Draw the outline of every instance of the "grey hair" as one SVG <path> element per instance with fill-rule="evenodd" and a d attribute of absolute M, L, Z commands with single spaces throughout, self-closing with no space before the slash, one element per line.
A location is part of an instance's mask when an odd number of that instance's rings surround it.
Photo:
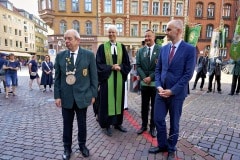
<path fill-rule="evenodd" d="M 111 29 L 116 31 L 117 33 L 118 31 L 116 25 L 110 25 L 107 27 L 107 31 L 109 31 Z"/>
<path fill-rule="evenodd" d="M 175 19 L 177 20 L 171 20 L 170 23 L 169 21 L 167 25 L 172 24 L 177 28 L 179 29 L 183 29 L 183 21 L 179 19 Z"/>
<path fill-rule="evenodd" d="M 80 39 L 80 34 L 74 29 L 70 29 L 68 30 L 64 33 L 64 37 L 69 33 L 73 33 L 75 37 L 75 38 Z"/>

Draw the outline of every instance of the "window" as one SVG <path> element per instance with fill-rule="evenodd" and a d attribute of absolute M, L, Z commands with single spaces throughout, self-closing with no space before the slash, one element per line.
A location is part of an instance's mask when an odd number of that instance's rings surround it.
<path fill-rule="evenodd" d="M 48 9 L 52 9 L 52 0 L 48 0 Z"/>
<path fill-rule="evenodd" d="M 7 26 L 4 25 L 3 28 L 4 26 L 4 32 L 7 33 Z"/>
<path fill-rule="evenodd" d="M 195 16 L 198 17 L 202 17 L 203 11 L 203 4 L 201 3 L 197 3 L 196 6 L 196 11 Z"/>
<path fill-rule="evenodd" d="M 28 43 L 28 37 L 25 37 L 25 43 Z"/>
<path fill-rule="evenodd" d="M 132 24 L 131 27 L 131 36 L 138 36 L 138 25 L 136 24 Z"/>
<path fill-rule="evenodd" d="M 214 18 L 215 6 L 215 5 L 211 3 L 211 4 L 208 5 L 207 13 L 207 17 L 210 18 Z"/>
<path fill-rule="evenodd" d="M 65 11 L 66 9 L 66 1 L 64 0 L 59 0 L 59 11 Z"/>
<path fill-rule="evenodd" d="M 117 23 L 116 26 L 118 31 L 117 35 L 122 36 L 123 36 L 123 24 L 121 23 Z"/>
<path fill-rule="evenodd" d="M 46 1 L 45 0 L 41 0 L 41 8 L 42 10 L 46 9 Z"/>
<path fill-rule="evenodd" d="M 86 30 L 86 34 L 88 35 L 92 35 L 92 22 L 88 21 L 86 23 L 86 28 L 85 26 Z"/>
<path fill-rule="evenodd" d="M 12 27 L 9 27 L 9 32 L 11 35 L 12 31 Z"/>
<path fill-rule="evenodd" d="M 72 12 L 78 12 L 79 10 L 79 1 L 77 0 L 72 0 Z"/>
<path fill-rule="evenodd" d="M 148 2 L 144 1 L 142 5 L 142 15 L 148 15 L 149 14 L 148 9 Z"/>
<path fill-rule="evenodd" d="M 5 46 L 8 46 L 8 41 L 9 40 L 5 39 Z"/>
<path fill-rule="evenodd" d="M 67 26 L 65 21 L 63 19 L 60 23 L 60 34 L 64 34 L 66 32 Z"/>
<path fill-rule="evenodd" d="M 91 12 L 92 10 L 92 0 L 85 0 L 85 11 L 87 12 Z"/>
<path fill-rule="evenodd" d="M 157 33 L 158 31 L 159 25 L 155 24 L 152 26 L 152 28 L 153 32 Z"/>
<path fill-rule="evenodd" d="M 227 25 L 224 25 L 225 30 L 226 34 L 226 38 L 230 37 L 229 36 L 229 28 L 231 28 Z"/>
<path fill-rule="evenodd" d="M 176 16 L 183 16 L 183 3 L 177 3 L 176 8 Z"/>
<path fill-rule="evenodd" d="M 167 28 L 167 25 L 162 25 L 162 33 L 165 33 Z"/>
<path fill-rule="evenodd" d="M 223 18 L 230 18 L 231 12 L 231 5 L 229 4 L 224 4 L 223 9 L 223 14 L 222 12 Z"/>
<path fill-rule="evenodd" d="M 22 36 L 22 33 L 20 29 L 19 32 L 19 36 Z"/>
<path fill-rule="evenodd" d="M 18 47 L 18 41 L 16 41 L 16 47 Z"/>
<path fill-rule="evenodd" d="M 159 2 L 153 2 L 153 13 L 151 14 L 155 15 L 158 15 L 159 13 Z"/>
<path fill-rule="evenodd" d="M 104 26 L 104 35 L 107 35 L 108 34 L 107 31 L 108 26 L 112 24 L 110 23 L 105 23 Z"/>
<path fill-rule="evenodd" d="M 138 1 L 134 1 L 132 2 L 131 3 L 131 14 L 133 14 L 137 15 L 138 13 Z"/>
<path fill-rule="evenodd" d="M 213 25 L 207 25 L 206 33 L 206 37 L 209 38 L 213 37 L 212 36 L 213 30 Z"/>
<path fill-rule="evenodd" d="M 116 0 L 116 13 L 123 13 L 123 0 Z"/>
<path fill-rule="evenodd" d="M 73 21 L 72 25 L 74 30 L 75 29 L 79 34 L 80 32 L 79 27 L 79 23 L 76 19 L 75 21 Z"/>
<path fill-rule="evenodd" d="M 148 24 L 142 24 L 141 32 L 141 36 L 144 36 L 146 31 L 148 28 Z"/>
<path fill-rule="evenodd" d="M 22 48 L 22 42 L 20 40 L 20 48 Z"/>
<path fill-rule="evenodd" d="M 163 15 L 166 16 L 170 15 L 170 6 L 169 2 L 164 2 L 163 5 Z"/>
<path fill-rule="evenodd" d="M 107 13 L 111 13 L 112 11 L 112 5 L 111 0 L 105 0 L 104 2 L 105 6 L 104 4 L 105 8 L 104 6 L 104 12 Z"/>

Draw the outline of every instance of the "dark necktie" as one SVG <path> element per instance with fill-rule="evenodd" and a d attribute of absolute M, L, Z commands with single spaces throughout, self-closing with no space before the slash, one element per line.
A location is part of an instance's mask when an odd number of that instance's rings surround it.
<path fill-rule="evenodd" d="M 151 53 L 150 55 L 151 51 L 151 48 L 149 46 L 148 51 L 148 56 L 147 54 L 148 58 L 148 59 L 150 63 L 150 59 L 151 57 L 150 58 Z"/>
<path fill-rule="evenodd" d="M 70 68 L 68 68 L 72 71 L 74 68 L 74 54 L 76 53 L 72 52 L 70 54 L 70 61 L 71 63 L 69 65 Z"/>
<path fill-rule="evenodd" d="M 174 46 L 172 46 L 171 49 L 169 56 L 169 62 L 168 60 L 169 64 L 170 64 L 173 58 L 175 50 L 176 47 Z"/>

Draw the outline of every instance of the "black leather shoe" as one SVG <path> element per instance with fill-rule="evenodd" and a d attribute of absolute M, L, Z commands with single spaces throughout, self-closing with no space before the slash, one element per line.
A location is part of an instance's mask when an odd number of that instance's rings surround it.
<path fill-rule="evenodd" d="M 84 157 L 89 157 L 89 152 L 88 148 L 84 145 L 85 146 L 80 146 L 80 148 L 79 148 L 81 152 Z"/>
<path fill-rule="evenodd" d="M 193 87 L 192 90 L 195 90 L 197 88 Z"/>
<path fill-rule="evenodd" d="M 232 93 L 227 94 L 233 96 L 235 94 Z"/>
<path fill-rule="evenodd" d="M 173 152 L 169 152 L 168 155 L 167 160 L 175 160 L 175 153 Z"/>
<path fill-rule="evenodd" d="M 213 92 L 209 90 L 208 89 L 207 93 Z"/>
<path fill-rule="evenodd" d="M 104 131 L 107 136 L 111 137 L 112 136 L 112 132 L 111 128 L 106 128 L 105 131 Z"/>
<path fill-rule="evenodd" d="M 71 151 L 67 150 L 64 150 L 64 152 L 62 156 L 63 160 L 70 160 L 71 155 Z"/>
<path fill-rule="evenodd" d="M 154 128 L 150 128 L 150 133 L 152 137 L 156 137 L 157 135 L 156 129 Z"/>
<path fill-rule="evenodd" d="M 122 132 L 127 132 L 127 130 L 123 127 L 121 126 L 123 125 L 121 125 L 115 126 L 115 129 L 117 129 Z"/>
<path fill-rule="evenodd" d="M 156 154 L 162 152 L 167 152 L 167 148 L 166 148 L 153 147 L 149 149 L 149 153 Z"/>
<path fill-rule="evenodd" d="M 148 127 L 141 127 L 137 132 L 137 134 L 141 134 L 148 129 L 146 128 Z"/>

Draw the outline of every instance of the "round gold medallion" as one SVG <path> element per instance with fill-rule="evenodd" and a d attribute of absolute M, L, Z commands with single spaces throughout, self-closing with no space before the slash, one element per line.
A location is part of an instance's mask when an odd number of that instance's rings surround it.
<path fill-rule="evenodd" d="M 75 75 L 71 74 L 67 75 L 66 79 L 66 83 L 69 85 L 73 85 L 76 81 L 76 79 Z"/>

